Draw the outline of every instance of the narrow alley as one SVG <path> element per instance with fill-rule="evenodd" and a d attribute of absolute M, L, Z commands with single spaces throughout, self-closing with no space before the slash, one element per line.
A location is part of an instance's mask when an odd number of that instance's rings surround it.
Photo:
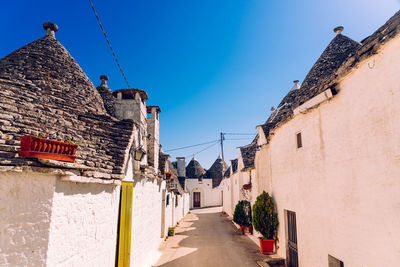
<path fill-rule="evenodd" d="M 175 266 L 183 267 L 187 266 L 196 267 L 223 267 L 227 266 L 232 267 L 241 267 L 258 267 L 257 261 L 261 261 L 267 257 L 259 253 L 259 247 L 246 236 L 240 235 L 239 231 L 222 211 L 222 207 L 216 207 L 193 210 L 183 220 L 175 230 L 175 236 L 169 237 L 162 247 L 162 255 L 158 262 L 155 266 L 171 267 Z"/>

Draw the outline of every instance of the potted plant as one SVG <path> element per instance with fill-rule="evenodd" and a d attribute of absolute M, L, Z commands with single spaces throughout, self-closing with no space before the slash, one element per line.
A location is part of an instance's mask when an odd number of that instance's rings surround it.
<path fill-rule="evenodd" d="M 277 229 L 279 224 L 278 217 L 272 197 L 267 193 L 264 190 L 263 193 L 257 197 L 255 204 L 253 206 L 253 216 L 252 220 L 255 229 L 261 233 L 263 237 L 259 237 L 261 251 L 263 254 L 270 253 L 274 253 L 274 245 L 277 235 Z"/>
<path fill-rule="evenodd" d="M 252 223 L 251 206 L 250 202 L 249 202 L 245 200 L 240 200 L 242 201 L 239 201 L 235 208 L 233 219 L 234 222 L 240 226 L 240 230 L 243 235 L 245 230 L 247 228 L 248 228 L 250 233 L 252 233 Z"/>

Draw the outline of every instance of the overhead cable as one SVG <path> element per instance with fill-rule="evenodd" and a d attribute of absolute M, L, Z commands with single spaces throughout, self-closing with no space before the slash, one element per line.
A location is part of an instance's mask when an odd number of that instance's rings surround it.
<path fill-rule="evenodd" d="M 98 15 L 95 9 L 91 0 L 89 0 L 91 7 L 95 15 L 99 25 L 109 46 L 109 47 L 116 62 L 125 81 L 128 87 L 129 90 L 130 88 L 130 86 L 126 77 L 119 62 L 115 53 L 108 38 L 104 29 L 101 23 Z"/>
<path fill-rule="evenodd" d="M 193 145 L 182 147 L 177 148 L 173 149 L 165 150 L 165 152 L 173 151 L 178 150 L 189 148 L 199 146 L 208 144 L 219 141 L 219 139 L 215 140 L 203 143 Z"/>
<path fill-rule="evenodd" d="M 193 154 L 187 156 L 184 158 L 188 158 L 193 156 L 193 157 L 198 154 L 214 146 L 219 143 L 219 140 L 216 140 L 214 143 L 209 146 L 208 146 L 205 148 Z"/>

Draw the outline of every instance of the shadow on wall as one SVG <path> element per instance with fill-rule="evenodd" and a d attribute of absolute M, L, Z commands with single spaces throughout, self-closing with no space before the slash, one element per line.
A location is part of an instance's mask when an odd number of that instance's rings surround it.
<path fill-rule="evenodd" d="M 0 179 L 0 266 L 42 266 L 46 265 L 53 200 L 55 183 L 55 176 L 37 175 L 30 173 L 1 173 Z"/>
<path fill-rule="evenodd" d="M 240 234 L 238 229 L 232 224 L 227 215 L 220 212 L 216 213 L 211 213 L 205 210 L 197 210 L 181 224 L 174 238 L 181 240 L 177 245 L 171 248 L 181 250 L 173 254 L 176 258 L 169 259 L 169 262 L 160 263 L 154 266 L 164 267 L 187 266 L 211 266 L 215 267 L 236 266 L 251 266 L 258 267 L 257 261 L 261 261 L 266 257 L 259 253 L 259 247 L 255 244 L 247 237 Z"/>

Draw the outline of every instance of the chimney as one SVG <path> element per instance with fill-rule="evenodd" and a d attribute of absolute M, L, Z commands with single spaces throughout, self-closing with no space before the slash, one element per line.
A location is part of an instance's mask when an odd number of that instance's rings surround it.
<path fill-rule="evenodd" d="M 300 89 L 300 85 L 298 84 L 299 82 L 299 80 L 295 80 L 293 81 L 294 85 L 291 90 L 293 91 L 294 90 Z"/>
<path fill-rule="evenodd" d="M 339 27 L 335 27 L 333 31 L 338 35 L 341 34 L 342 30 L 343 32 L 344 27 L 342 26 L 337 26 Z"/>
<path fill-rule="evenodd" d="M 178 177 L 186 177 L 186 170 L 185 157 L 178 157 L 176 158 L 177 160 L 177 167 Z"/>
<path fill-rule="evenodd" d="M 101 84 L 100 86 L 108 87 L 107 85 L 107 81 L 109 80 L 108 76 L 104 75 L 102 75 L 100 76 Z"/>
<path fill-rule="evenodd" d="M 160 149 L 159 142 L 159 114 L 161 110 L 159 106 L 147 106 L 146 109 L 147 110 L 147 114 L 151 114 L 151 116 L 147 118 L 147 126 L 148 140 L 147 144 L 148 150 L 148 164 L 158 170 L 159 162 L 159 153 Z"/>
<path fill-rule="evenodd" d="M 43 25 L 43 27 L 46 31 L 46 36 L 50 36 L 55 38 L 55 32 L 59 31 L 58 30 L 58 26 L 55 24 L 51 22 L 44 22 Z"/>
<path fill-rule="evenodd" d="M 114 97 L 112 96 L 112 92 L 110 88 L 108 88 L 107 84 L 108 76 L 104 75 L 100 75 L 101 85 L 96 88 L 102 98 L 104 105 L 105 108 L 110 115 L 115 117 L 115 108 Z"/>

